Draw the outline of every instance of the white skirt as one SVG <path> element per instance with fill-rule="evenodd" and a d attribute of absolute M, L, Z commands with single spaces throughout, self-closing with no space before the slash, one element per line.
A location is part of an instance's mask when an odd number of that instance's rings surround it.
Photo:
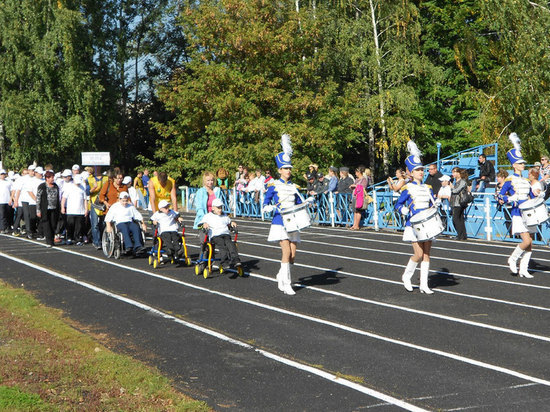
<path fill-rule="evenodd" d="M 536 233 L 537 231 L 537 226 L 535 226 L 527 227 L 524 222 L 522 217 L 520 216 L 512 216 L 512 233 L 513 235 L 527 232 L 532 233 Z"/>
<path fill-rule="evenodd" d="M 269 234 L 267 240 L 271 242 L 277 242 L 281 240 L 289 240 L 295 243 L 300 243 L 300 232 L 298 231 L 288 233 L 283 225 L 272 224 L 270 228 Z"/>

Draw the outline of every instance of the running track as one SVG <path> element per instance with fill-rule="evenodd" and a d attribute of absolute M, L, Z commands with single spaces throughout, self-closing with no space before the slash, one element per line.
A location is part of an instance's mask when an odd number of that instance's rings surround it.
<path fill-rule="evenodd" d="M 410 246 L 401 242 L 401 234 L 313 227 L 303 232 L 293 273 L 297 294 L 292 297 L 279 292 L 274 278 L 279 266 L 280 251 L 277 245 L 267 243 L 268 223 L 236 219 L 239 226 L 239 251 L 249 276 L 240 278 L 228 272 L 208 279 L 194 275 L 194 267 L 162 266 L 155 270 L 143 259 L 106 260 L 101 253 L 89 247 L 64 246 L 46 249 L 43 243 L 0 235 L 1 278 L 16 286 L 23 285 L 47 305 L 60 308 L 86 330 L 111 335 L 110 346 L 155 366 L 172 379 L 180 390 L 209 404 L 215 410 L 309 411 L 394 410 L 548 410 L 550 397 L 550 250 L 536 246 L 530 268 L 536 278 L 527 280 L 511 275 L 505 262 L 514 245 L 474 241 L 460 242 L 441 237 L 433 246 L 430 282 L 436 293 L 430 296 L 406 292 L 399 279 L 411 253 Z M 186 239 L 192 258 L 198 254 L 198 235 L 191 228 Z M 185 215 L 187 227 L 192 227 L 192 216 Z M 413 281 L 418 282 L 418 268 Z"/>

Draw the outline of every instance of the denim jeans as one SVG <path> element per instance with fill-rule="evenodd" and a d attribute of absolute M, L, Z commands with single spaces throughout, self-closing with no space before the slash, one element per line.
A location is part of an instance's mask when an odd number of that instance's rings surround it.
<path fill-rule="evenodd" d="M 103 229 L 103 222 L 102 218 L 98 216 L 94 208 L 91 206 L 90 214 L 90 218 L 92 234 L 92 241 L 95 246 L 101 246 L 101 236 Z"/>
<path fill-rule="evenodd" d="M 122 233 L 124 241 L 124 248 L 127 250 L 132 248 L 136 250 L 143 246 L 141 239 L 141 235 L 139 227 L 135 222 L 124 222 L 116 225 L 118 231 Z M 131 241 L 133 237 L 134 241 Z"/>

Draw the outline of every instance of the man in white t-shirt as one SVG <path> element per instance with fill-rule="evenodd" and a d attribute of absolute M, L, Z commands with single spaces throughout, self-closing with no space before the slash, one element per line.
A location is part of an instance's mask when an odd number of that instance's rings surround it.
<path fill-rule="evenodd" d="M 82 245 L 84 222 L 88 213 L 86 199 L 86 193 L 82 186 L 82 179 L 81 175 L 74 175 L 72 183 L 64 184 L 64 188 L 62 196 L 61 208 L 61 212 L 66 215 L 66 243 L 69 244 L 76 242 L 77 245 Z"/>
<path fill-rule="evenodd" d="M 20 234 L 24 233 L 20 228 L 20 223 L 24 216 L 24 209 L 22 203 L 22 194 L 21 192 L 22 186 L 29 172 L 28 169 L 23 169 L 20 176 L 15 178 L 12 188 L 12 196 L 14 200 L 12 207 L 15 209 L 15 217 L 13 225 L 13 229 L 12 236 L 20 236 Z"/>
<path fill-rule="evenodd" d="M 4 169 L 0 169 L 0 232 L 5 234 L 8 233 L 11 225 L 11 223 L 8 219 L 10 208 L 12 204 L 11 187 L 12 187 L 11 182 L 7 177 L 7 173 Z"/>
<path fill-rule="evenodd" d="M 25 224 L 27 229 L 27 237 L 30 239 L 37 236 L 39 223 L 36 213 L 36 195 L 38 186 L 42 183 L 43 169 L 39 166 L 35 167 L 33 172 L 31 174 L 31 166 L 29 166 L 29 176 L 33 175 L 25 180 L 22 186 L 21 192 L 24 197 L 23 203 Z M 41 233 L 38 234 L 38 238 L 42 238 Z"/>

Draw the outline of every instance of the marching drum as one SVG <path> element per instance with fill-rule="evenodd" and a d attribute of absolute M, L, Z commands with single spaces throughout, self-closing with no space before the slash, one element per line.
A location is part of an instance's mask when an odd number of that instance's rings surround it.
<path fill-rule="evenodd" d="M 426 241 L 434 239 L 444 231 L 444 227 L 437 208 L 433 207 L 421 211 L 410 218 L 410 223 L 418 241 Z"/>
<path fill-rule="evenodd" d="M 308 204 L 307 202 L 280 211 L 283 220 L 283 224 L 287 232 L 293 232 L 298 231 L 307 227 L 311 225 L 310 218 L 307 210 Z"/>
<path fill-rule="evenodd" d="M 550 217 L 545 203 L 542 198 L 534 198 L 526 201 L 520 204 L 519 207 L 525 225 L 529 227 L 536 226 L 547 221 Z"/>

